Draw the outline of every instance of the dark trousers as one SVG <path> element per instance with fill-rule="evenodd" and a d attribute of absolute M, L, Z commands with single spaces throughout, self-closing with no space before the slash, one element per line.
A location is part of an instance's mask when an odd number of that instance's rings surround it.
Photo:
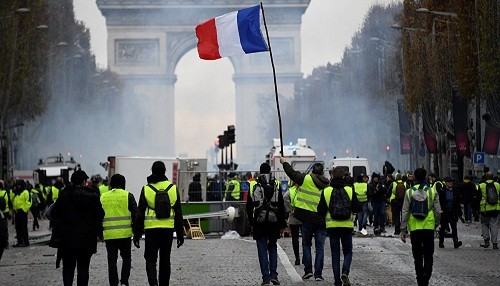
<path fill-rule="evenodd" d="M 120 282 L 121 284 L 128 285 L 128 281 L 130 276 L 131 264 L 131 238 L 123 238 L 121 239 L 114 239 L 106 240 L 106 245 L 108 264 L 108 275 L 110 286 L 118 286 Z M 118 274 L 117 267 L 118 251 L 122 259 L 121 278 L 119 280 Z"/>
<path fill-rule="evenodd" d="M 0 260 L 1 260 L 4 250 L 8 242 L 8 222 L 7 218 L 0 218 Z"/>
<path fill-rule="evenodd" d="M 293 250 L 295 257 L 296 260 L 300 259 L 299 244 L 299 234 L 301 226 L 302 225 L 290 225 L 291 234 L 292 240 L 292 244 Z"/>
<path fill-rule="evenodd" d="M 158 228 L 154 229 L 145 229 L 145 250 L 144 255 L 146 262 L 146 269 L 148 280 L 150 286 L 168 286 L 171 272 L 170 256 L 173 239 L 173 229 L 163 228 Z M 157 271 L 156 267 L 158 258 L 158 251 L 159 253 L 159 275 L 157 279 Z"/>
<path fill-rule="evenodd" d="M 74 273 L 76 267 L 77 270 L 77 286 L 87 286 L 89 281 L 89 271 L 90 261 L 93 254 L 86 251 L 74 249 L 62 249 L 63 271 L 63 282 L 64 286 L 69 286 L 73 285 Z"/>
<path fill-rule="evenodd" d="M 412 246 L 412 252 L 414 260 L 415 267 L 417 279 L 417 284 L 420 286 L 425 286 L 429 285 L 429 281 L 432 274 L 433 264 L 434 242 L 434 230 L 415 230 L 410 233 L 411 242 Z"/>
<path fill-rule="evenodd" d="M 38 206 L 34 207 L 32 205 L 31 210 L 31 212 L 33 216 L 33 225 L 32 229 L 35 230 L 40 228 L 38 220 L 40 216 L 40 210 Z"/>
<path fill-rule="evenodd" d="M 20 244 L 29 245 L 28 234 L 28 214 L 25 212 L 21 210 L 17 210 L 15 216 L 15 225 L 17 240 L 17 244 Z"/>
<path fill-rule="evenodd" d="M 440 220 L 441 227 L 439 231 L 439 242 L 440 244 L 444 243 L 445 234 L 446 228 L 449 225 L 451 229 L 453 241 L 456 243 L 458 242 L 457 225 L 457 221 L 449 214 L 445 211 L 446 212 L 442 213 L 441 222 Z"/>
<path fill-rule="evenodd" d="M 399 234 L 400 232 L 401 221 L 402 209 L 403 202 L 399 202 L 393 201 L 395 202 L 391 202 L 392 217 L 393 223 L 395 227 L 395 234 Z"/>

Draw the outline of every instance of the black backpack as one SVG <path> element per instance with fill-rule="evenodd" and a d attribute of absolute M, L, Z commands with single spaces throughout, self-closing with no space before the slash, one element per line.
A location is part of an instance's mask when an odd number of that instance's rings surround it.
<path fill-rule="evenodd" d="M 155 192 L 155 207 L 154 209 L 156 214 L 156 218 L 159 219 L 163 219 L 170 218 L 171 206 L 170 198 L 169 197 L 168 192 L 173 186 L 173 184 L 171 184 L 164 190 L 160 190 L 156 189 L 153 185 L 149 184 L 148 186 Z"/>
<path fill-rule="evenodd" d="M 492 182 L 486 184 L 486 200 L 488 204 L 492 205 L 496 205 L 498 202 L 498 193 L 496 189 L 495 184 Z"/>
<path fill-rule="evenodd" d="M 410 212 L 416 219 L 423 220 L 427 217 L 429 210 L 429 205 L 430 188 L 427 186 L 423 186 L 423 188 L 416 189 L 415 187 L 412 187 L 410 193 Z"/>
<path fill-rule="evenodd" d="M 351 210 L 351 200 L 346 190 L 343 188 L 338 189 L 334 188 L 331 195 L 329 206 L 329 211 L 330 215 L 333 220 L 347 220 L 351 218 L 352 211 Z"/>

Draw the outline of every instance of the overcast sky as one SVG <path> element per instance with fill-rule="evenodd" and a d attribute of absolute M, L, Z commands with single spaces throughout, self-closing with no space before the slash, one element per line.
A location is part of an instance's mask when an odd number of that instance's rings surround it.
<path fill-rule="evenodd" d="M 214 139 L 226 129 L 227 125 L 234 124 L 235 119 L 234 84 L 231 78 L 234 71 L 228 59 L 213 61 L 199 61 L 196 51 L 192 50 L 183 57 L 176 68 L 176 73 L 178 80 L 175 86 L 176 124 L 176 154 L 184 153 L 192 157 L 205 157 Z M 361 26 L 364 17 L 371 6 L 377 3 L 383 4 L 397 2 L 399 0 L 312 0 L 302 19 L 302 72 L 306 75 L 310 74 L 314 67 L 340 61 L 344 48 L 350 44 L 350 40 L 353 35 Z M 100 13 L 94 0 L 74 0 L 74 5 L 76 18 L 84 22 L 91 32 L 91 45 L 99 66 L 105 67 L 107 60 L 106 44 L 107 36 L 104 17 Z M 194 69 L 199 74 L 200 70 L 205 70 L 206 77 L 201 76 L 195 79 L 189 76 Z M 213 91 L 211 95 L 207 95 L 204 102 L 199 102 L 199 94 L 205 94 L 208 86 Z M 190 128 L 187 132 L 184 124 L 189 117 Z M 219 75 L 216 80 L 212 77 L 215 72 Z M 193 102 L 199 103 L 193 107 Z M 220 112 L 221 109 L 229 112 Z M 199 115 L 193 118 L 193 114 Z"/>

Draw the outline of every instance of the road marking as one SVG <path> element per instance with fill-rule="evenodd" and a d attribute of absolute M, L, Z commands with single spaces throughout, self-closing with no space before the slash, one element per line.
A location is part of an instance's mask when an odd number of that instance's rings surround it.
<path fill-rule="evenodd" d="M 301 283 L 303 282 L 302 278 L 298 273 L 295 268 L 291 263 L 287 255 L 278 243 L 277 245 L 277 252 L 281 262 L 285 269 L 287 273 L 291 279 L 293 283 Z"/>
<path fill-rule="evenodd" d="M 285 252 L 277 242 L 277 253 L 280 259 L 280 261 L 289 276 L 294 284 L 303 282 L 302 278 L 298 273 L 295 268 L 291 263 L 286 253 Z M 255 240 L 241 239 L 243 241 L 255 243 Z"/>

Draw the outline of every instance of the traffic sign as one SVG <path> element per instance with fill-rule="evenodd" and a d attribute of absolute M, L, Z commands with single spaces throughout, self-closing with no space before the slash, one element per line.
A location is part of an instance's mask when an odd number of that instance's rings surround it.
<path fill-rule="evenodd" d="M 485 161 L 485 152 L 474 152 L 473 155 L 473 164 L 482 165 L 484 165 Z"/>

